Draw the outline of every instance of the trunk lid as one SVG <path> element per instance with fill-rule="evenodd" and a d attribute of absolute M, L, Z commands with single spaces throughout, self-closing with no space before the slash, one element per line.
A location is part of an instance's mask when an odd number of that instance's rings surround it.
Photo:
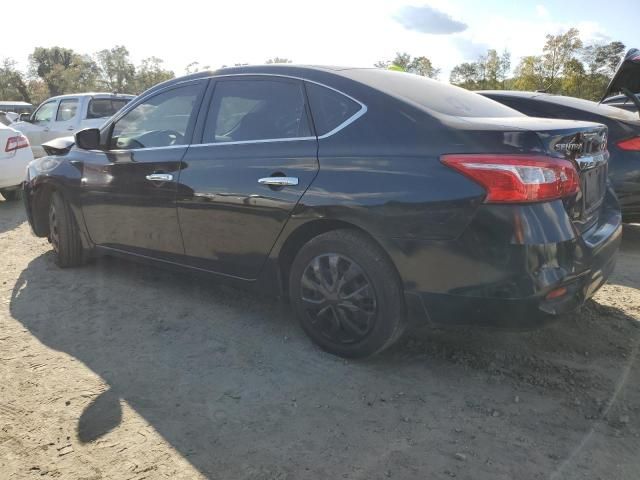
<path fill-rule="evenodd" d="M 580 126 L 565 129 L 541 130 L 536 132 L 547 154 L 556 158 L 561 158 L 571 161 L 579 173 L 581 184 L 580 192 L 574 197 L 565 199 L 565 206 L 572 220 L 580 231 L 584 231 L 597 222 L 605 196 L 607 187 L 608 164 L 609 154 L 607 148 L 607 126 L 592 123 L 590 127 Z"/>
<path fill-rule="evenodd" d="M 628 51 L 619 65 L 602 98 L 603 100 L 612 95 L 619 93 L 632 94 L 636 94 L 640 93 L 640 50 L 633 48 Z"/>

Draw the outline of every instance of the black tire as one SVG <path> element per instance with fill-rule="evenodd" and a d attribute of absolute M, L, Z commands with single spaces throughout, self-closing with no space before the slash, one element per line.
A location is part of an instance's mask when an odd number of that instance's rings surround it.
<path fill-rule="evenodd" d="M 6 201 L 16 201 L 21 199 L 22 197 L 22 190 L 20 189 L 14 189 L 12 190 L 2 190 L 1 192 Z"/>
<path fill-rule="evenodd" d="M 58 266 L 62 268 L 81 266 L 84 262 L 84 253 L 78 228 L 73 214 L 68 204 L 59 192 L 54 192 L 52 195 L 49 210 L 49 238 L 55 253 L 55 261 Z"/>
<path fill-rule="evenodd" d="M 314 342 L 327 352 L 346 358 L 362 358 L 376 354 L 389 347 L 400 338 L 406 327 L 406 312 L 402 287 L 397 272 L 384 251 L 363 233 L 353 230 L 343 229 L 328 232 L 315 237 L 302 247 L 293 261 L 289 278 L 289 292 L 292 306 L 304 330 Z"/>

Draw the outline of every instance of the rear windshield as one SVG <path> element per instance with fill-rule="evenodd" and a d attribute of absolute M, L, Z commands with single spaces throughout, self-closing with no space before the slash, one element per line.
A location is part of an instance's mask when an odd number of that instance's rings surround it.
<path fill-rule="evenodd" d="M 94 119 L 111 117 L 118 111 L 128 103 L 131 100 L 127 98 L 92 98 L 89 103 L 87 114 L 87 119 Z"/>
<path fill-rule="evenodd" d="M 447 115 L 467 117 L 515 117 L 524 115 L 519 112 L 480 95 L 467 90 L 417 75 L 380 69 L 353 69 L 348 72 L 349 77 L 395 97 L 407 99 L 420 105 L 432 111 Z"/>
<path fill-rule="evenodd" d="M 619 120 L 626 121 L 638 121 L 638 114 L 616 107 L 600 104 L 592 101 L 571 97 L 544 94 L 534 98 L 547 102 L 565 106 L 590 112 L 594 114 L 600 115 Z"/>

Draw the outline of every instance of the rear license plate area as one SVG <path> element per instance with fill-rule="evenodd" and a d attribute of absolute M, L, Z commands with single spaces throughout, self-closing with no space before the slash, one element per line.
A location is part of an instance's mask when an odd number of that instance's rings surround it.
<path fill-rule="evenodd" d="M 606 165 L 600 165 L 585 171 L 582 173 L 582 186 L 584 202 L 584 209 L 587 214 L 598 208 L 601 204 L 605 193 L 606 183 Z"/>

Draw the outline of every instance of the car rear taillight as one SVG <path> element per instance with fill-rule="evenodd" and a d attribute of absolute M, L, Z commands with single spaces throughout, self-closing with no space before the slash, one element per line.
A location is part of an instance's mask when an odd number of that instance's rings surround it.
<path fill-rule="evenodd" d="M 464 154 L 442 155 L 442 163 L 460 172 L 484 187 L 487 192 L 485 203 L 511 203 L 534 202 L 557 199 L 569 196 L 578 192 L 580 188 L 580 182 L 578 173 L 573 164 L 567 160 L 538 155 Z"/>
<path fill-rule="evenodd" d="M 6 144 L 5 152 L 10 152 L 15 151 L 19 149 L 29 147 L 29 142 L 26 136 L 22 135 L 16 135 L 18 136 L 9 137 Z"/>
<path fill-rule="evenodd" d="M 625 139 L 618 142 L 617 145 L 620 149 L 624 150 L 633 151 L 640 151 L 640 137 L 633 137 L 631 138 Z"/>

